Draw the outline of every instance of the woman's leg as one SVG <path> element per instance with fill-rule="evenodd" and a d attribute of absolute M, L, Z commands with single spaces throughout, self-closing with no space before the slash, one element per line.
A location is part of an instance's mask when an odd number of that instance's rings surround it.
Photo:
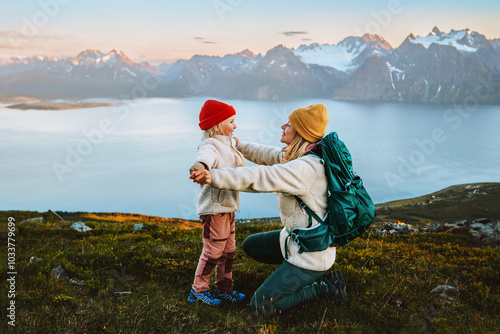
<path fill-rule="evenodd" d="M 252 297 L 251 302 L 251 310 L 268 316 L 275 311 L 283 311 L 288 309 L 299 303 L 320 295 L 326 295 L 328 292 L 328 287 L 323 281 L 315 282 L 328 271 L 313 271 L 300 268 L 290 264 L 284 261 L 259 288 Z"/>
<path fill-rule="evenodd" d="M 279 238 L 281 230 L 267 232 L 255 234 L 248 237 L 243 241 L 242 247 L 245 253 L 257 261 L 264 263 L 271 264 L 281 264 L 284 260 L 281 250 Z"/>

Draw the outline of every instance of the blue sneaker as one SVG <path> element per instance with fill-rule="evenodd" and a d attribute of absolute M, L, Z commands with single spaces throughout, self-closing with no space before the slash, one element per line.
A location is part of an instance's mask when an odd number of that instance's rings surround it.
<path fill-rule="evenodd" d="M 246 297 L 245 295 L 241 293 L 237 293 L 237 292 L 233 290 L 231 293 L 223 294 L 219 293 L 216 289 L 214 292 L 215 299 L 216 298 L 234 303 L 238 303 L 243 302 Z"/>
<path fill-rule="evenodd" d="M 221 303 L 221 300 L 211 295 L 208 290 L 204 291 L 198 293 L 191 289 L 190 294 L 188 298 L 188 302 L 194 303 L 198 301 L 200 301 L 206 304 L 210 305 L 215 306 Z"/>

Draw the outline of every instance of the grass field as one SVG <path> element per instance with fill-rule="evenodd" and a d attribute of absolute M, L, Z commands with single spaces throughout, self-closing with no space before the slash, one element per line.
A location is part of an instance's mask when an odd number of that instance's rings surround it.
<path fill-rule="evenodd" d="M 2 238 L 2 306 L 2 333 L 158 333 L 480 333 L 496 333 L 500 325 L 500 252 L 498 248 L 483 246 L 461 230 L 455 230 L 448 233 L 427 233 L 384 237 L 367 232 L 360 238 L 337 250 L 337 259 L 332 269 L 342 269 L 351 303 L 339 305 L 324 299 L 315 299 L 299 305 L 290 311 L 267 318 L 251 317 L 248 305 L 224 305 L 217 307 L 188 303 L 187 298 L 202 245 L 200 224 L 196 221 L 113 213 L 77 213 L 57 212 L 67 221 L 63 222 L 50 212 L 2 211 L 0 215 Z M 378 205 L 376 223 L 389 220 L 418 224 L 488 217 L 493 221 L 500 221 L 500 193 L 498 184 L 480 185 L 480 191 L 468 196 L 475 188 L 455 187 L 425 197 Z M 235 289 L 250 296 L 275 268 L 247 258 L 240 247 L 245 237 L 251 234 L 281 228 L 278 219 L 263 219 L 237 225 L 237 249 L 234 268 Z M 6 255 L 9 216 L 15 219 L 15 235 L 11 235 L 15 245 L 15 298 L 7 298 L 10 287 Z M 15 300 L 15 328 L 7 324 L 8 307 L 11 300 Z M 69 228 L 76 221 L 84 221 L 92 230 L 82 233 Z M 431 291 L 441 285 L 449 285 L 455 288 L 453 293 L 445 296 Z M 66 273 L 58 279 L 51 279 L 50 271 L 60 264 Z M 20 223 L 24 218 L 43 217 L 43 222 Z M 133 226 L 139 222 L 144 228 L 136 232 Z M 483 210 L 479 207 L 486 202 L 491 203 Z"/>

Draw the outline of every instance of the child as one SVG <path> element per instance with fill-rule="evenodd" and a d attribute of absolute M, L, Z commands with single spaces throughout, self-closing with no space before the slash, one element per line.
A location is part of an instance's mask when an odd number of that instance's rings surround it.
<path fill-rule="evenodd" d="M 203 248 L 196 271 L 193 285 L 187 301 L 192 302 L 200 301 L 210 305 L 218 305 L 223 300 L 234 302 L 242 302 L 246 296 L 233 290 L 232 269 L 235 248 L 235 212 L 239 207 L 239 195 L 237 191 L 215 189 L 209 185 L 202 185 L 197 205 L 197 212 L 202 220 L 203 232 Z M 235 139 L 231 136 L 236 126 L 234 122 L 236 111 L 232 106 L 215 100 L 207 100 L 202 107 L 199 116 L 200 121 L 199 126 L 204 132 L 194 165 L 190 169 L 191 173 L 199 170 L 229 167 L 236 168 L 244 165 L 243 155 L 235 148 Z M 213 295 L 209 293 L 210 274 L 216 268 L 215 284 L 216 288 Z"/>

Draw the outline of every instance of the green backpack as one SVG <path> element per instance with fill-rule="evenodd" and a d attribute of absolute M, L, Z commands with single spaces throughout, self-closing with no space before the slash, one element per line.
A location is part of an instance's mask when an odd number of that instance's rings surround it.
<path fill-rule="evenodd" d="M 364 233 L 371 224 L 375 216 L 375 207 L 360 178 L 353 172 L 351 155 L 344 143 L 339 139 L 336 132 L 332 132 L 324 137 L 320 143 L 321 147 L 321 158 L 324 165 L 328 183 L 327 190 L 328 212 L 324 219 L 319 218 L 299 197 L 295 196 L 297 202 L 304 212 L 308 214 L 308 228 L 295 228 L 287 231 L 292 241 L 299 246 L 299 253 L 321 251 L 333 246 L 338 247 L 346 244 Z M 311 228 L 313 218 L 320 223 Z"/>

